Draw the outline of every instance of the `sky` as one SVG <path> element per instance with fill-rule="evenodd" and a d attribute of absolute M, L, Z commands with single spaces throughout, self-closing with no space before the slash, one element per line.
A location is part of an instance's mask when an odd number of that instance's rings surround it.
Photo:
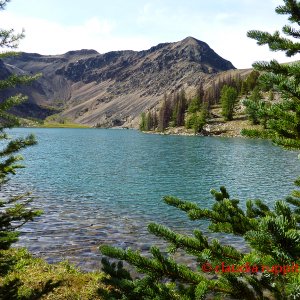
<path fill-rule="evenodd" d="M 64 53 L 71 50 L 94 49 L 101 53 L 119 50 L 145 50 L 160 43 L 169 42 L 176 42 L 190 36 L 205 42 L 217 53 L 224 58 L 232 62 L 236 68 L 248 68 L 256 61 L 267 61 L 274 59 L 283 62 L 300 59 L 297 55 L 288 59 L 283 52 L 270 52 L 267 46 L 258 46 L 255 40 L 246 37 L 247 31 L 255 29 L 271 32 L 278 30 L 288 23 L 287 16 L 278 15 L 275 11 L 276 6 L 283 4 L 281 0 L 125 0 L 86 0 L 82 1 L 70 0 L 12 0 L 7 6 L 5 10 L 0 12 L 0 29 L 14 28 L 18 32 L 25 28 L 25 37 L 20 43 L 18 49 L 21 51 L 51 55 Z"/>

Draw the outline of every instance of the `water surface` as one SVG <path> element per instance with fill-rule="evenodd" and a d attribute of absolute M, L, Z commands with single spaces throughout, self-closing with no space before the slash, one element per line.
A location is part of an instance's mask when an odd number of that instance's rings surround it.
<path fill-rule="evenodd" d="M 207 233 L 206 222 L 192 222 L 181 212 L 163 203 L 162 199 L 163 195 L 172 195 L 199 203 L 203 207 L 210 207 L 213 201 L 209 191 L 222 185 L 227 186 L 231 196 L 239 198 L 243 204 L 247 198 L 260 198 L 271 204 L 289 193 L 293 188 L 293 181 L 300 173 L 300 163 L 297 157 L 297 152 L 283 150 L 267 141 L 232 138 L 170 136 L 150 135 L 131 130 L 77 129 L 13 129 L 10 134 L 18 136 L 34 132 L 39 144 L 23 151 L 26 168 L 19 170 L 18 174 L 11 180 L 11 190 L 32 191 L 36 197 L 34 204 L 45 211 L 45 215 L 23 227 L 19 245 L 26 246 L 33 252 L 46 258 L 50 261 L 56 261 L 67 258 L 87 269 L 97 267 L 100 260 L 98 246 L 103 243 L 126 247 L 139 248 L 146 252 L 152 243 L 163 245 L 160 240 L 147 233 L 147 223 L 156 222 L 166 225 L 179 232 L 191 233 L 194 228 L 199 227 Z M 241 241 L 228 237 L 227 243 L 238 243 L 241 248 L 245 247 Z"/>

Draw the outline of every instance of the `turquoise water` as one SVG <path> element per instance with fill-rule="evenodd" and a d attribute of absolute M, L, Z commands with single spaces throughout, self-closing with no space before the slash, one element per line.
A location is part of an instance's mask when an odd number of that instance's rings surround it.
<path fill-rule="evenodd" d="M 39 144 L 23 151 L 26 168 L 20 170 L 10 183 L 10 190 L 32 191 L 36 198 L 34 204 L 45 211 L 44 215 L 22 228 L 22 234 L 18 245 L 25 246 L 38 255 L 45 257 L 50 261 L 56 261 L 66 258 L 77 263 L 82 267 L 88 269 L 97 267 L 99 260 L 98 245 L 105 243 L 125 247 L 139 248 L 146 252 L 152 243 L 163 245 L 161 241 L 147 233 L 147 223 L 154 222 L 164 224 L 180 232 L 189 233 L 198 226 L 206 232 L 206 222 L 193 222 L 188 220 L 184 213 L 164 204 L 161 198 L 165 195 L 172 195 L 196 202 L 205 207 L 210 207 L 213 202 L 209 192 L 211 188 L 217 188 L 221 185 L 227 186 L 231 196 L 240 198 L 243 204 L 247 198 L 260 198 L 270 203 L 287 195 L 293 188 L 293 181 L 300 173 L 300 162 L 297 158 L 297 152 L 283 150 L 266 141 L 234 138 L 196 137 L 149 135 L 132 130 L 78 129 L 19 129 L 12 130 L 10 134 L 18 136 L 34 132 Z M 241 241 L 228 237 L 226 242 L 238 244 L 241 248 L 245 247 Z"/>

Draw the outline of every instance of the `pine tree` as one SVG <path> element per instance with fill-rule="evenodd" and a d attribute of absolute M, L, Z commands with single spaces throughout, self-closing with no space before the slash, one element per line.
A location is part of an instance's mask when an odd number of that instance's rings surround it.
<path fill-rule="evenodd" d="M 260 84 L 265 88 L 277 92 L 281 97 L 283 102 L 274 104 L 269 111 L 269 119 L 266 126 L 269 130 L 267 136 L 271 136 L 274 142 L 285 147 L 294 148 L 300 148 L 300 92 L 299 88 L 300 84 L 300 61 L 286 64 L 280 64 L 275 60 L 268 62 L 257 62 L 252 65 L 258 71 L 263 72 L 259 79 Z M 300 38 L 300 32 L 298 28 L 294 28 L 289 25 L 285 25 L 282 29 L 283 37 L 278 30 L 271 34 L 263 31 L 253 30 L 248 32 L 248 37 L 256 40 L 258 45 L 268 45 L 271 51 L 284 51 L 287 56 L 292 56 L 300 52 L 300 44 L 294 40 Z M 288 15 L 288 20 L 298 26 L 300 23 L 300 5 L 299 1 L 291 0 L 284 0 L 284 5 L 281 5 L 276 8 L 276 13 Z"/>
<path fill-rule="evenodd" d="M 196 91 L 196 98 L 200 99 L 203 105 L 205 103 L 205 99 L 204 94 L 205 96 L 203 84 L 201 81 Z"/>
<path fill-rule="evenodd" d="M 147 113 L 143 112 L 142 111 L 141 118 L 139 126 L 139 130 L 142 131 L 146 131 L 146 114 Z"/>
<path fill-rule="evenodd" d="M 200 111 L 202 104 L 202 98 L 200 98 L 197 94 L 196 97 L 192 98 L 189 103 L 188 106 L 188 113 L 195 113 L 199 111 Z"/>
<path fill-rule="evenodd" d="M 179 92 L 174 92 L 173 95 L 170 107 L 171 111 L 171 113 L 170 126 L 173 127 L 179 126 L 178 124 L 178 120 L 180 117 L 180 97 Z"/>
<path fill-rule="evenodd" d="M 248 88 L 246 82 L 247 81 L 243 81 L 242 83 L 241 90 L 240 94 L 243 95 L 247 95 L 248 93 Z"/>
<path fill-rule="evenodd" d="M 300 260 L 300 190 L 295 191 L 285 200 L 276 201 L 272 210 L 260 200 L 247 200 L 245 211 L 241 208 L 237 199 L 231 199 L 226 189 L 222 186 L 219 192 L 215 190 L 210 191 L 215 199 L 215 203 L 211 209 L 203 209 L 196 204 L 168 196 L 163 199 L 166 203 L 179 209 L 186 213 L 191 220 L 210 220 L 209 229 L 214 232 L 219 232 L 243 237 L 251 249 L 249 252 L 242 252 L 229 245 L 223 245 L 216 239 L 209 241 L 200 230 L 195 230 L 193 236 L 180 234 L 164 226 L 153 223 L 148 225 L 149 232 L 160 238 L 164 239 L 170 245 L 167 257 L 158 247 L 151 247 L 151 258 L 142 256 L 139 251 L 125 250 L 106 245 L 100 247 L 102 254 L 116 259 L 125 260 L 145 276 L 133 279 L 129 273 L 123 267 L 122 263 L 110 263 L 105 257 L 102 261 L 103 270 L 108 276 L 105 283 L 113 287 L 110 299 L 205 299 L 214 296 L 229 296 L 235 299 L 300 299 L 300 278 L 298 271 Z M 194 258 L 198 265 L 196 269 L 177 262 L 173 255 L 179 250 L 183 251 Z M 294 183 L 300 187 L 300 178 Z M 213 279 L 206 275 L 214 275 Z"/>
<path fill-rule="evenodd" d="M 238 95 L 237 90 L 233 87 L 226 85 L 224 85 L 221 91 L 220 101 L 221 101 L 222 110 L 222 114 L 225 120 L 225 121 L 229 121 L 233 119 L 233 117 L 234 109 L 237 103 Z"/>
<path fill-rule="evenodd" d="M 155 109 L 152 113 L 153 130 L 156 130 L 158 126 L 158 119 L 156 110 Z"/>
<path fill-rule="evenodd" d="M 164 95 L 164 98 L 161 106 L 159 111 L 158 122 L 158 130 L 162 132 L 169 126 L 169 124 L 171 117 L 171 112 L 172 114 L 171 107 L 171 102 L 167 95 Z"/>
<path fill-rule="evenodd" d="M 33 135 L 22 138 L 10 139 L 5 130 L 5 129 L 13 127 L 19 124 L 18 118 L 9 112 L 12 107 L 24 102 L 28 98 L 19 94 L 6 99 L 0 99 L 0 137 L 2 148 L 0 151 L 0 191 L 7 184 L 10 179 L 11 175 L 16 174 L 16 170 L 23 167 L 19 162 L 23 158 L 17 153 L 22 149 L 37 143 Z M 42 211 L 30 209 L 29 205 L 32 200 L 28 193 L 10 197 L 0 200 L 0 249 L 8 249 L 12 243 L 17 241 L 18 235 L 17 229 L 21 226 L 35 217 L 40 215 Z M 16 34 L 13 29 L 5 30 L 0 28 L 0 47 L 6 49 L 13 49 L 17 48 L 19 40 L 24 37 L 24 33 Z M 17 75 L 12 74 L 4 80 L 0 80 L 0 90 L 8 89 L 23 84 L 28 84 L 37 78 L 37 76 Z M 17 55 L 12 51 L 7 51 L 0 54 L 0 59 L 11 55 Z M 0 10 L 4 9 L 8 1 L 0 1 Z"/>
<path fill-rule="evenodd" d="M 209 115 L 207 106 L 206 104 L 202 104 L 198 107 L 197 111 L 191 110 L 195 112 L 191 113 L 189 113 L 186 119 L 185 127 L 188 129 L 193 129 L 195 134 L 200 133 L 203 129 L 204 126 L 207 122 L 208 115 Z"/>
<path fill-rule="evenodd" d="M 265 106 L 263 104 L 262 95 L 258 86 L 256 87 L 255 87 L 250 96 L 249 99 L 245 99 L 243 102 L 246 108 L 245 112 L 252 124 L 255 125 L 260 124 L 260 107 L 261 107 Z"/>
<path fill-rule="evenodd" d="M 185 117 L 185 113 L 187 108 L 187 101 L 185 91 L 182 89 L 179 94 L 178 115 L 177 113 L 176 124 L 176 126 L 184 126 Z"/>
<path fill-rule="evenodd" d="M 240 95 L 241 92 L 243 81 L 240 74 L 237 74 L 234 79 L 234 85 Z"/>

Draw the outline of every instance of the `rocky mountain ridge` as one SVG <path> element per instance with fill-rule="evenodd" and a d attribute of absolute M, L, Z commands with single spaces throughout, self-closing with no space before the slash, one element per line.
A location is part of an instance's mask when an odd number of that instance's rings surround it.
<path fill-rule="evenodd" d="M 221 72 L 236 69 L 232 64 L 215 53 L 207 44 L 192 37 L 188 37 L 181 41 L 173 43 L 164 43 L 142 51 L 116 51 L 100 54 L 94 50 L 88 50 L 70 51 L 64 54 L 48 56 L 32 53 L 22 53 L 16 57 L 7 58 L 0 63 L 0 76 L 7 76 L 7 73 L 31 74 L 42 73 L 41 77 L 30 87 L 21 87 L 20 91 L 29 96 L 29 102 L 23 106 L 21 115 L 26 115 L 26 107 L 31 107 L 30 116 L 41 117 L 54 112 L 61 111 L 61 115 L 71 119 L 76 122 L 93 126 L 119 126 L 136 127 L 141 112 L 154 106 L 162 99 L 164 93 L 182 88 L 186 90 L 193 89 L 201 82 L 205 84 Z"/>

